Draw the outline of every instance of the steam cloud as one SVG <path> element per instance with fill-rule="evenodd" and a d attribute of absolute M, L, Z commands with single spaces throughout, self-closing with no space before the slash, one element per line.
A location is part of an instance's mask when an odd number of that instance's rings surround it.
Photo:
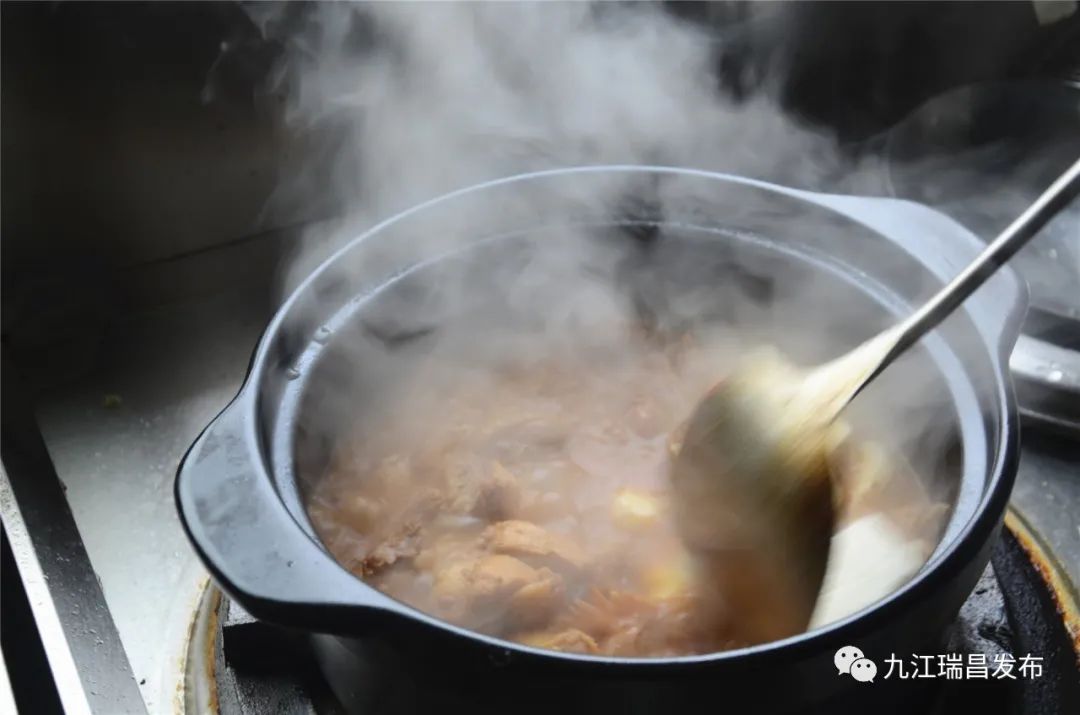
<path fill-rule="evenodd" d="M 275 81 L 288 89 L 288 122 L 299 131 L 320 137 L 318 148 L 333 157 L 329 174 L 298 166 L 280 186 L 276 201 L 333 204 L 339 217 L 314 229 L 288 264 L 281 287 L 286 294 L 330 251 L 386 216 L 460 187 L 529 171 L 592 164 L 651 164 L 714 170 L 813 188 L 826 176 L 857 182 L 863 168 L 847 164 L 829 139 L 798 125 L 778 111 L 768 89 L 741 103 L 733 102 L 718 90 L 714 67 L 716 37 L 652 4 L 636 3 L 320 3 L 309 6 L 252 5 L 248 11 L 267 35 L 284 37 L 287 53 Z M 365 276 L 442 253 L 474 239 L 479 214 L 489 235 L 519 227 L 521 218 L 614 206 L 627 186 L 592 181 L 586 193 L 575 193 L 583 184 L 553 190 L 432 218 L 422 232 L 412 223 L 409 237 L 387 236 L 357 271 Z M 862 322 L 821 285 L 794 280 L 768 303 L 748 300 L 743 289 L 730 293 L 734 322 L 773 335 L 791 320 L 787 307 L 810 300 L 821 304 L 821 332 L 802 352 L 810 359 L 826 359 L 882 325 Z M 589 282 L 592 265 L 610 268 L 603 257 L 567 250 L 547 257 L 547 273 L 564 277 L 560 285 L 521 285 L 520 301 L 548 300 L 555 333 L 591 309 L 594 322 L 612 314 L 610 298 Z M 893 418 L 904 402 L 920 424 L 888 425 L 889 443 L 901 444 L 941 413 L 941 393 L 908 370 L 902 394 L 874 397 L 875 405 L 897 396 Z M 322 396 L 322 425 L 307 425 L 333 433 L 356 403 L 332 392 Z M 891 545 L 907 555 L 908 544 Z"/>
<path fill-rule="evenodd" d="M 319 157 L 334 156 L 329 176 L 302 166 L 283 181 L 275 201 L 333 203 L 343 215 L 335 229 L 311 238 L 286 278 L 287 286 L 306 275 L 320 251 L 352 237 L 377 219 L 459 187 L 528 171 L 586 164 L 653 164 L 711 169 L 812 187 L 823 175 L 848 171 L 829 140 L 803 128 L 777 111 L 768 88 L 739 105 L 719 91 L 715 68 L 716 37 L 701 25 L 680 19 L 653 3 L 318 3 L 301 11 L 272 4 L 254 4 L 248 9 L 265 34 L 284 37 L 287 55 L 275 81 L 289 90 L 288 122 L 299 131 L 319 136 Z"/>

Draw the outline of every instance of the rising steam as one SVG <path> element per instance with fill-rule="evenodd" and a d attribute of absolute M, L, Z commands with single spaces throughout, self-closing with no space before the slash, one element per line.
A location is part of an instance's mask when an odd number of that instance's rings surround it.
<path fill-rule="evenodd" d="M 753 97 L 737 104 L 718 90 L 715 66 L 717 36 L 646 3 L 386 3 L 250 6 L 249 13 L 266 35 L 281 38 L 287 50 L 274 82 L 288 91 L 288 123 L 313 141 L 322 156 L 333 156 L 329 173 L 301 164 L 282 183 L 274 200 L 335 205 L 339 218 L 312 231 L 284 271 L 283 290 L 287 294 L 325 255 L 377 221 L 413 205 L 467 185 L 531 171 L 590 164 L 644 164 L 701 168 L 814 188 L 824 175 L 858 176 L 857 167 L 847 166 L 828 139 L 800 126 L 778 111 L 767 86 Z M 589 182 L 584 193 L 549 191 L 438 218 L 405 241 L 383 240 L 378 256 L 389 267 L 445 252 L 474 239 L 480 215 L 489 235 L 514 228 L 522 218 L 616 205 L 626 186 Z M 811 360 L 833 356 L 838 332 L 849 346 L 882 325 L 856 325 L 858 311 L 818 284 L 793 277 L 765 300 L 746 287 L 728 293 L 735 322 L 770 335 L 789 327 L 791 305 L 819 304 L 821 331 L 802 349 Z M 584 302 L 595 320 L 626 308 L 597 287 L 591 267 L 612 268 L 603 258 L 570 249 L 539 259 L 548 262 L 540 273 L 561 276 L 562 283 L 521 284 L 507 300 L 548 301 L 548 334 L 557 334 L 573 321 L 580 329 Z M 891 426 L 893 442 L 903 444 L 905 431 L 922 432 L 940 409 L 941 394 L 910 376 L 901 399 L 923 418 L 918 425 Z M 897 573 L 885 573 L 871 590 L 907 577 L 920 562 L 908 545 L 883 541 L 874 549 L 893 550 Z M 328 432 L 355 404 L 341 395 L 327 394 L 321 408 Z M 828 621 L 866 603 L 865 593 L 847 602 L 834 576 Z M 889 563 L 847 542 L 851 563 Z"/>
<path fill-rule="evenodd" d="M 311 268 L 311 243 L 333 244 L 350 238 L 372 221 L 461 186 L 535 170 L 589 164 L 648 164 L 703 168 L 810 186 L 842 164 L 828 140 L 798 126 L 775 109 L 768 86 L 746 102 L 736 104 L 720 90 L 715 70 L 718 39 L 701 25 L 681 20 L 653 3 L 319 3 L 301 10 L 256 3 L 248 9 L 265 34 L 282 37 L 287 53 L 275 81 L 288 90 L 288 121 L 296 130 L 318 137 L 320 164 L 328 153 L 333 158 L 329 175 L 303 165 L 290 172 L 277 193 L 276 201 L 332 203 L 345 215 L 333 235 L 314 236 L 289 275 L 289 284 Z"/>

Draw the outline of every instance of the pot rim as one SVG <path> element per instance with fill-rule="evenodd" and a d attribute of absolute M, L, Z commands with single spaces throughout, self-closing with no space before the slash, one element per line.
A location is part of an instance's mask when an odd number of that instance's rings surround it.
<path fill-rule="evenodd" d="M 996 345 L 987 345 L 995 371 L 993 402 L 1000 415 L 994 434 L 985 490 L 971 517 L 939 552 L 904 584 L 881 599 L 845 617 L 788 638 L 720 652 L 659 658 L 613 657 L 551 651 L 480 633 L 442 620 L 386 596 L 341 566 L 326 550 L 324 545 L 307 534 L 290 511 L 289 517 L 298 537 L 313 541 L 329 565 L 340 570 L 366 590 L 383 597 L 376 607 L 388 618 L 402 618 L 478 644 L 551 662 L 625 668 L 651 668 L 675 665 L 694 666 L 736 661 L 743 662 L 794 654 L 849 641 L 860 632 L 867 632 L 892 619 L 907 606 L 925 599 L 937 583 L 979 554 L 999 526 L 1014 482 L 1019 456 L 1018 414 L 1011 382 L 1002 368 L 1023 317 L 1024 295 L 1021 288 L 1013 312 L 1003 318 L 1002 332 Z M 681 176 L 726 182 L 799 199 L 858 222 L 827 199 L 848 200 L 861 197 L 836 196 L 785 187 L 755 179 L 699 169 L 641 165 L 587 165 L 524 173 L 467 186 L 422 202 L 375 224 L 332 253 L 301 281 L 277 310 L 258 341 L 239 393 L 203 432 L 209 431 L 225 414 L 239 409 L 244 442 L 259 447 L 249 450 L 259 481 L 270 483 L 272 495 L 282 509 L 287 508 L 273 483 L 272 469 L 258 431 L 259 389 L 267 373 L 270 347 L 297 301 L 318 279 L 348 253 L 391 226 L 428 209 L 463 196 L 519 182 L 563 176 L 608 173 Z M 182 461 L 176 484 L 179 511 L 190 540 L 224 588 L 257 617 L 266 600 L 243 591 L 215 568 L 189 523 L 180 489 L 184 466 L 196 443 Z M 371 608 L 371 603 L 314 603 L 285 599 L 273 602 L 273 612 L 283 616 L 293 607 L 309 614 L 311 609 Z M 268 611 L 267 620 L 326 633 L 325 627 L 311 629 L 313 618 L 296 613 L 277 619 Z M 870 197 L 864 200 L 926 208 L 891 198 Z M 344 627 L 336 635 L 347 637 L 359 635 Z M 1007 266 L 1001 272 L 1016 276 Z"/>

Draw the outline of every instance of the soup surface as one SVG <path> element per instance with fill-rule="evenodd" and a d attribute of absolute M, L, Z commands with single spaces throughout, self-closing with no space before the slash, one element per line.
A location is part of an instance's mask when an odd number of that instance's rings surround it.
<path fill-rule="evenodd" d="M 682 340 L 663 345 L 641 340 L 632 348 L 510 360 L 497 366 L 433 361 L 409 379 L 392 406 L 379 406 L 337 450 L 326 473 L 314 481 L 306 496 L 313 524 L 331 553 L 350 571 L 387 594 L 429 614 L 470 629 L 545 649 L 629 657 L 658 657 L 706 653 L 743 646 L 733 627 L 741 616 L 705 599 L 693 560 L 677 536 L 668 505 L 668 440 L 716 376 L 717 357 L 697 342 Z M 943 508 L 934 508 L 914 476 L 887 459 L 874 444 L 839 434 L 833 460 L 840 530 L 873 517 L 876 531 L 884 529 L 922 564 L 939 533 Z M 826 577 L 835 591 L 836 573 Z"/>

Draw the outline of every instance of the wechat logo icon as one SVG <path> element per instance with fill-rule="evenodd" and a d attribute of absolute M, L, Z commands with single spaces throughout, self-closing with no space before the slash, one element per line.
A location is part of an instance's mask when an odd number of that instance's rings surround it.
<path fill-rule="evenodd" d="M 837 650 L 834 656 L 834 663 L 839 675 L 848 674 L 856 681 L 863 682 L 873 682 L 877 672 L 877 666 L 873 661 L 867 658 L 859 648 L 850 646 L 844 646 Z"/>

